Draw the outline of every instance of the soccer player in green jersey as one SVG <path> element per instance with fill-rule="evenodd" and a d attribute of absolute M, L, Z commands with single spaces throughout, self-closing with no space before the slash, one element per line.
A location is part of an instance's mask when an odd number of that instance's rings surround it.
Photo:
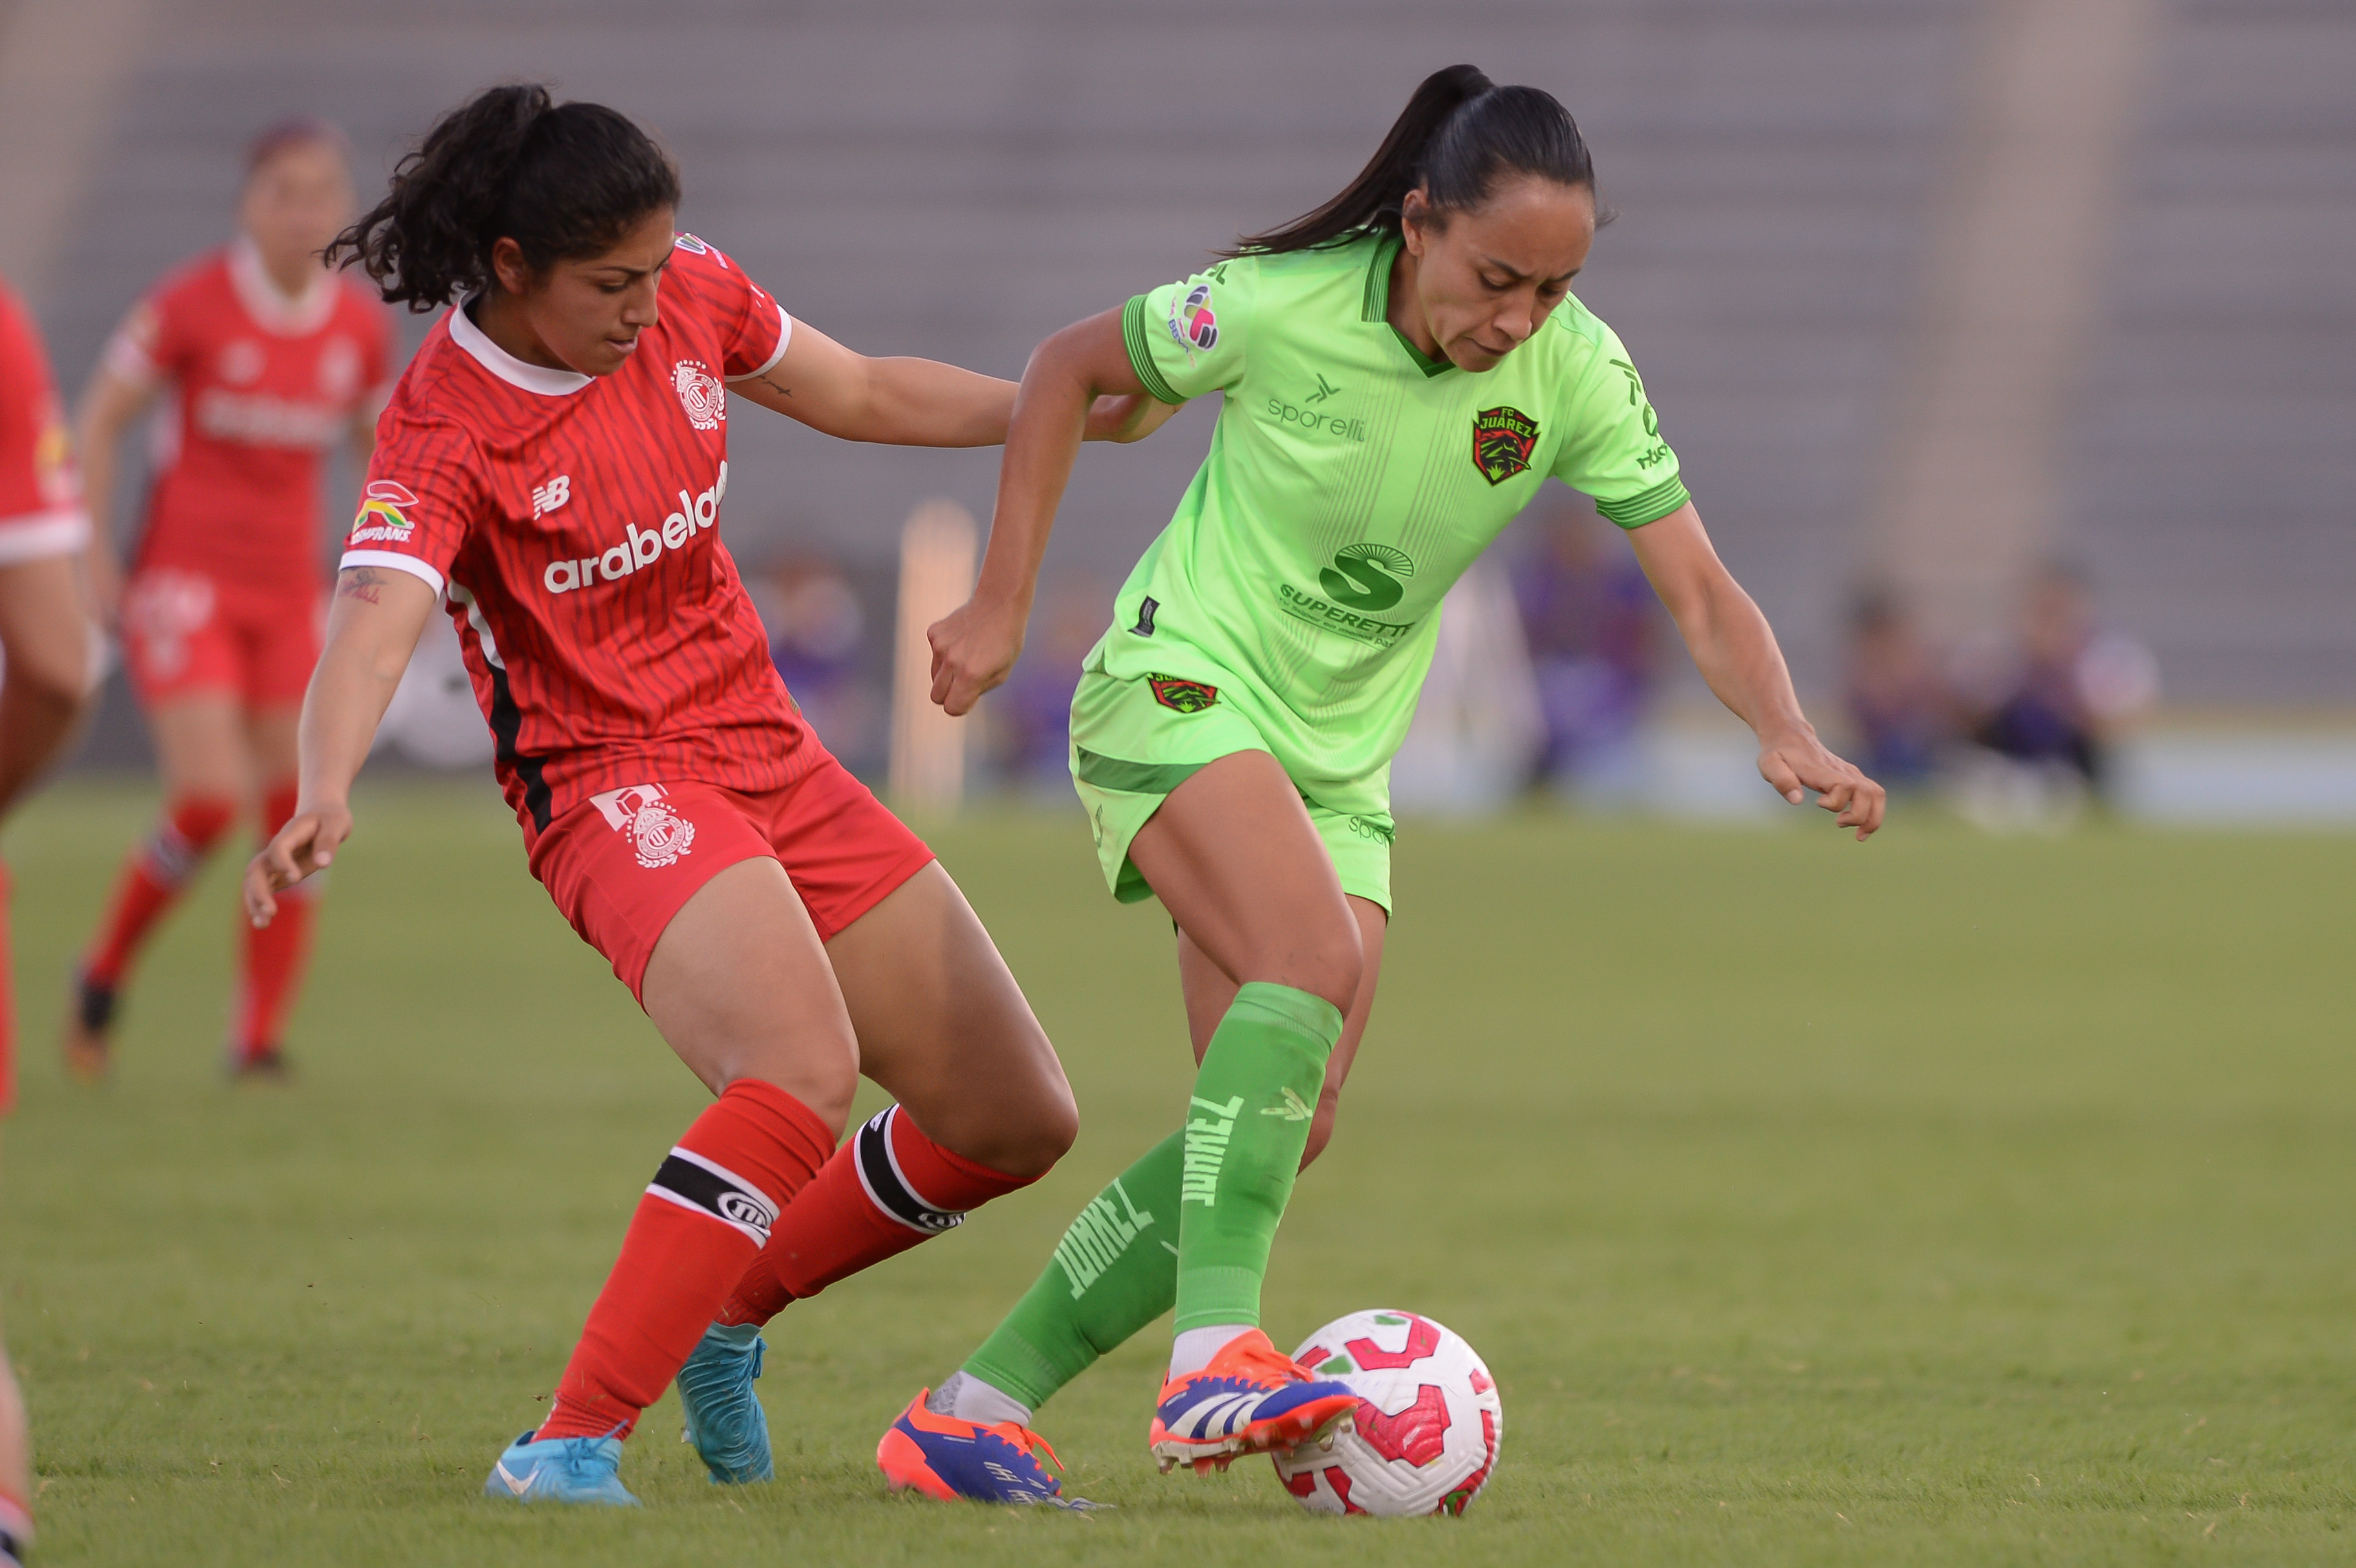
<path fill-rule="evenodd" d="M 1598 216 L 1590 158 L 1572 119 L 1550 95 L 1454 66 L 1424 81 L 1367 167 L 1342 195 L 1290 225 L 1241 242 L 1225 262 L 1055 334 L 1031 360 L 1015 409 L 986 558 L 972 600 L 932 628 L 935 698 L 955 715 L 1004 679 L 1019 653 L 1040 562 L 1093 395 L 1144 392 L 1171 405 L 1216 392 L 1224 400 L 1209 452 L 1170 522 L 1119 592 L 1112 626 L 1087 658 L 1072 712 L 1071 766 L 1115 897 L 1158 897 L 1172 915 L 1198 1073 L 1183 1124 L 1113 1181 L 1076 1219 L 1038 1283 L 959 1372 L 909 1405 L 878 1454 L 894 1484 L 970 1498 L 1044 1491 L 1028 1427 L 1034 1409 L 1094 1360 L 1175 1305 L 1175 1346 L 1148 1441 L 1165 1468 L 1290 1445 L 1335 1422 L 1355 1399 L 1275 1350 L 1258 1326 L 1260 1278 L 1297 1171 L 1322 1149 L 1374 995 L 1390 901 L 1387 769 L 1417 705 L 1445 591 L 1552 475 L 1588 494 L 1626 534 L 1712 690 L 1757 733 L 1762 777 L 1794 804 L 1815 799 L 1860 841 L 1880 825 L 1883 789 L 1823 745 L 1802 713 L 1768 622 L 1716 556 L 1626 349 L 1569 290 L 1593 242 Z"/>

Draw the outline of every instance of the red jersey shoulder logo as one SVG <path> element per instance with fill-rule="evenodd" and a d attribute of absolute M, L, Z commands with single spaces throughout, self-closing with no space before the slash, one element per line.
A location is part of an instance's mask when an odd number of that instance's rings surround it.
<path fill-rule="evenodd" d="M 668 806 L 666 792 L 659 783 L 645 783 L 594 795 L 590 800 L 615 831 L 629 832 L 638 865 L 650 870 L 669 866 L 690 853 L 696 831 L 694 825 Z"/>
<path fill-rule="evenodd" d="M 703 432 L 717 429 L 725 418 L 726 392 L 723 382 L 700 360 L 680 360 L 675 366 L 674 385 L 691 426 Z"/>
<path fill-rule="evenodd" d="M 407 488 L 397 481 L 380 478 L 367 485 L 347 543 L 359 543 L 373 541 L 405 542 L 413 531 L 414 524 L 402 509 L 418 505 L 418 498 Z"/>
<path fill-rule="evenodd" d="M 1516 408 L 1502 405 L 1477 412 L 1473 420 L 1472 457 L 1475 466 L 1493 487 L 1526 471 L 1540 431 L 1537 422 Z"/>

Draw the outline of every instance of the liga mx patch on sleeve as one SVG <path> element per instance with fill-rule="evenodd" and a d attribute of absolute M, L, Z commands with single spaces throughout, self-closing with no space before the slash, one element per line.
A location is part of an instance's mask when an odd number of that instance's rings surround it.
<path fill-rule="evenodd" d="M 674 1147 L 646 1190 L 651 1196 L 711 1217 L 743 1233 L 757 1246 L 766 1246 L 777 1214 L 776 1205 L 751 1183 L 712 1160 L 681 1147 Z"/>

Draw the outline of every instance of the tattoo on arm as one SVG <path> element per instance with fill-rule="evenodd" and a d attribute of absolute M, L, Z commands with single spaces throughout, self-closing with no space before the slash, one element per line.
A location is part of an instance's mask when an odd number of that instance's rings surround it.
<path fill-rule="evenodd" d="M 338 597 L 352 597 L 372 604 L 381 604 L 381 585 L 385 579 L 375 568 L 362 566 L 348 569 L 340 575 L 337 592 Z"/>
<path fill-rule="evenodd" d="M 773 375 L 763 375 L 758 379 L 762 384 L 772 389 L 782 396 L 789 398 L 793 395 L 791 390 Z"/>

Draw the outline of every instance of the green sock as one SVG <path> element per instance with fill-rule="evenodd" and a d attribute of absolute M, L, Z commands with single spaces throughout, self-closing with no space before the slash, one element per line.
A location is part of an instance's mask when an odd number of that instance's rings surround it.
<path fill-rule="evenodd" d="M 1170 1309 L 1176 1294 L 1179 1191 L 1183 1133 L 1173 1133 L 1098 1193 L 1069 1227 L 1042 1276 L 962 1368 L 968 1373 L 1036 1409 L 1093 1363 Z"/>
<path fill-rule="evenodd" d="M 1267 982 L 1244 984 L 1210 1040 L 1194 1088 L 1180 1182 L 1175 1329 L 1258 1322 L 1261 1284 L 1274 1236 L 1293 1187 L 1331 1052 L 1344 1025 L 1342 1013 L 1319 996 Z"/>

